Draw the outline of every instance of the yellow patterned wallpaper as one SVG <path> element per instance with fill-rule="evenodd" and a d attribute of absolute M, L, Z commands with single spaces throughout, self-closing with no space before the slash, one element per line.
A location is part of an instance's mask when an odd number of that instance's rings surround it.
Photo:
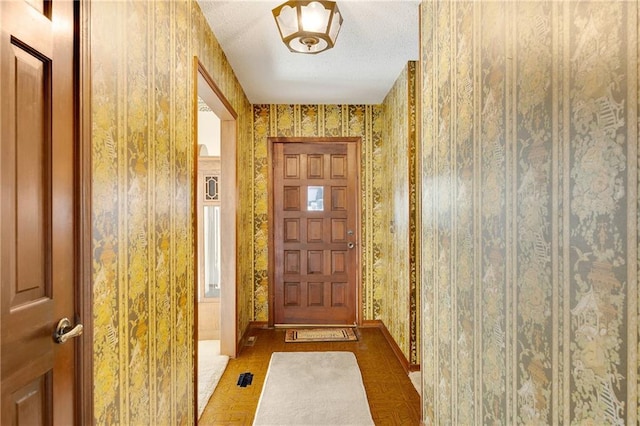
<path fill-rule="evenodd" d="M 237 262 L 236 291 L 237 327 L 236 334 L 239 342 L 253 316 L 252 306 L 253 294 L 252 276 L 253 272 L 253 239 L 250 231 L 253 227 L 252 205 L 253 179 L 251 170 L 253 142 L 252 137 L 252 108 L 236 78 L 234 73 L 198 5 L 194 2 L 191 25 L 193 37 L 193 53 L 205 67 L 237 114 L 238 139 L 236 148 L 238 201 L 237 202 Z"/>
<path fill-rule="evenodd" d="M 419 332 L 416 311 L 418 292 L 416 278 L 417 247 L 416 240 L 416 146 L 417 142 L 416 129 L 416 62 L 409 62 L 403 70 L 383 102 L 385 122 L 382 156 L 384 169 L 374 171 L 376 178 L 381 180 L 382 192 L 385 196 L 379 201 L 384 205 L 382 223 L 386 225 L 381 230 L 384 236 L 380 255 L 384 264 L 384 279 L 380 280 L 380 294 L 378 319 L 382 320 L 410 364 L 419 364 L 418 353 L 418 340 Z"/>
<path fill-rule="evenodd" d="M 363 311 L 364 319 L 374 319 L 378 317 L 380 292 L 380 283 L 384 278 L 384 267 L 381 252 L 384 241 L 383 222 L 384 209 L 382 203 L 385 181 L 378 171 L 384 169 L 381 155 L 383 140 L 383 115 L 381 106 L 363 105 L 253 105 L 254 163 L 254 270 L 254 320 L 259 321 L 268 321 L 268 258 L 267 137 L 315 136 L 324 137 L 357 136 L 362 138 L 361 156 L 362 232 L 362 249 Z"/>
<path fill-rule="evenodd" d="M 131 2 L 92 2 L 90 20 L 92 140 L 93 181 L 92 192 L 94 332 L 94 415 L 96 424 L 190 424 L 194 422 L 193 401 L 193 268 L 194 215 L 193 208 L 194 143 L 192 130 L 193 88 L 193 56 L 198 55 L 239 116 L 239 160 L 250 151 L 251 109 L 220 48 L 206 25 L 196 2 L 186 1 Z M 251 244 L 242 242 L 239 248 L 239 285 L 250 286 Z M 250 293 L 240 287 L 238 329 L 243 329 L 250 319 Z M 250 226 L 250 202 L 244 194 L 239 203 L 239 226 Z M 239 185 L 243 193 L 250 193 L 251 176 L 239 175 Z"/>
<path fill-rule="evenodd" d="M 421 155 L 422 169 L 422 318 L 423 416 L 426 424 L 637 424 L 639 415 L 638 390 L 638 140 L 638 1 L 592 1 L 474 2 L 444 1 L 421 3 L 422 123 Z"/>

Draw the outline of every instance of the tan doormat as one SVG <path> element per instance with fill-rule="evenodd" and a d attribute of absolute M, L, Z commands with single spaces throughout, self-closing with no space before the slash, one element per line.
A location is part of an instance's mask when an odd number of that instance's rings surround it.
<path fill-rule="evenodd" d="M 287 329 L 285 335 L 285 342 L 322 342 L 345 341 L 357 341 L 358 339 L 353 328 L 319 328 L 299 329 Z"/>

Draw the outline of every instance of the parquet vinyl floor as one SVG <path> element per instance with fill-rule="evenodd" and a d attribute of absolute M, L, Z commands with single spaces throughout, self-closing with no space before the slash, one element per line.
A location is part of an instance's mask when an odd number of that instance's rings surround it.
<path fill-rule="evenodd" d="M 374 422 L 377 426 L 396 425 L 419 425 L 421 408 L 420 397 L 379 328 L 358 328 L 359 341 L 355 342 L 291 343 L 284 343 L 284 329 L 252 329 L 251 335 L 257 336 L 253 346 L 245 346 L 237 358 L 229 360 L 227 367 L 198 424 L 203 425 L 251 425 L 261 392 L 272 352 L 301 351 L 349 351 L 354 353 L 358 361 Z M 253 383 L 245 388 L 236 385 L 240 374 L 247 372 L 253 373 Z"/>

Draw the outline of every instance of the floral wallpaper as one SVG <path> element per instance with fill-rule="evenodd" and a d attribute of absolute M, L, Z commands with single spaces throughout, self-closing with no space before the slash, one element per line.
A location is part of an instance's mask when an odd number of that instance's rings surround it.
<path fill-rule="evenodd" d="M 250 150 L 250 106 L 195 1 L 149 1 L 91 2 L 90 14 L 92 157 L 92 202 L 94 350 L 94 416 L 96 424 L 167 424 L 194 423 L 193 366 L 194 235 L 193 188 L 195 143 L 193 139 L 194 55 L 198 55 L 239 115 L 239 158 Z M 249 293 L 239 289 L 239 330 L 249 322 Z M 250 205 L 244 196 L 239 203 L 240 224 L 250 223 Z M 250 287 L 248 261 L 239 263 L 239 282 Z M 251 176 L 240 175 L 238 184 L 242 191 L 249 191 Z M 239 257 L 250 254 L 250 244 L 240 243 Z"/>
<path fill-rule="evenodd" d="M 483 424 L 638 424 L 638 115 L 638 2 L 565 1 L 499 2 L 423 1 L 421 5 L 421 196 L 421 240 L 423 412 L 424 423 Z"/>
<path fill-rule="evenodd" d="M 384 197 L 381 201 L 386 207 L 382 210 L 384 227 L 381 231 L 384 235 L 380 256 L 384 261 L 384 278 L 381 282 L 379 316 L 411 365 L 419 364 L 418 354 L 419 336 L 417 316 L 418 291 L 416 274 L 417 260 L 416 222 L 417 218 L 416 183 L 417 171 L 416 164 L 417 130 L 416 117 L 416 62 L 411 61 L 403 70 L 383 102 L 385 117 L 385 126 L 383 152 L 384 169 L 375 171 L 376 177 L 381 179 Z"/>

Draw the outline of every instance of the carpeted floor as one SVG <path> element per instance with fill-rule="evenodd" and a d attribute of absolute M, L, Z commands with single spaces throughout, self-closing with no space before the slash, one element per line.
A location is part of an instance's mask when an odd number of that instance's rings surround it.
<path fill-rule="evenodd" d="M 415 372 L 410 372 L 409 374 L 409 378 L 411 381 L 417 392 L 421 395 L 421 388 L 420 384 L 421 378 L 421 374 L 420 370 Z"/>
<path fill-rule="evenodd" d="M 228 363 L 229 357 L 224 355 L 220 355 L 220 340 L 202 340 L 198 342 L 198 419 L 201 416 L 223 373 Z"/>

